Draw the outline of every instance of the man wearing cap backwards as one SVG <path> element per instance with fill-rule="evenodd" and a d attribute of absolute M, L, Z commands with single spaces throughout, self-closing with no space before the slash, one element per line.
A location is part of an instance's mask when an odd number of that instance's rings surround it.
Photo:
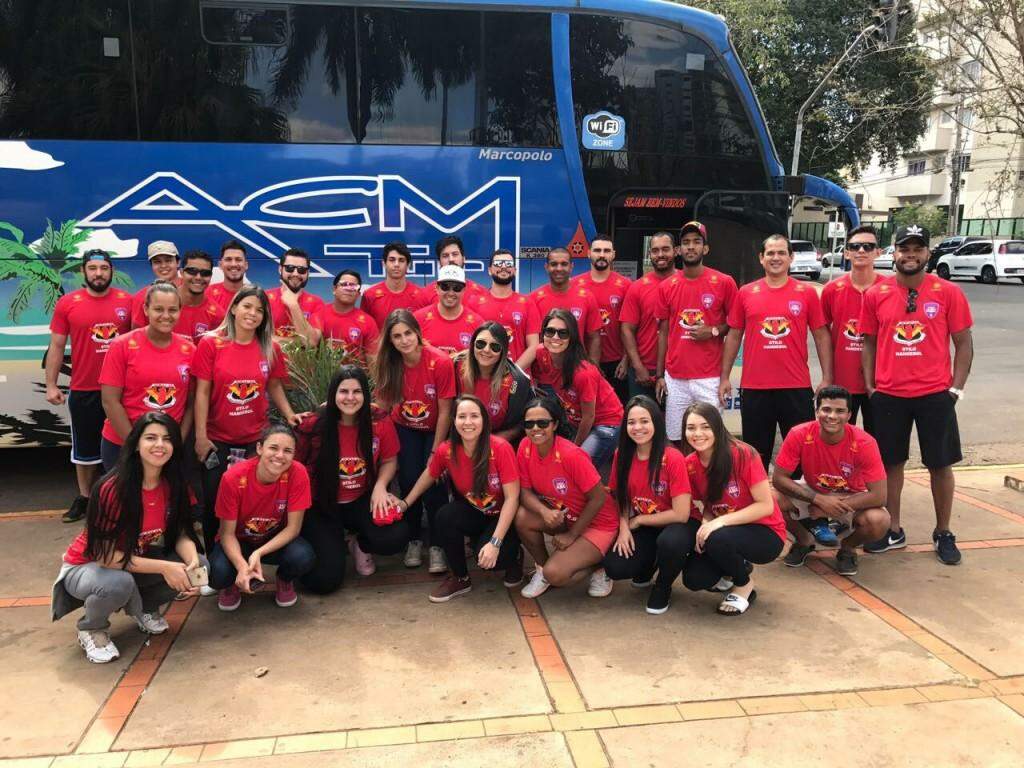
<path fill-rule="evenodd" d="M 468 349 L 473 332 L 483 322 L 483 318 L 463 305 L 463 294 L 467 286 L 464 269 L 453 264 L 448 264 L 439 269 L 436 287 L 437 303 L 417 310 L 414 315 L 420 326 L 424 340 L 431 345 L 453 356 L 460 351 Z"/>
<path fill-rule="evenodd" d="M 957 565 L 962 558 L 949 528 L 955 484 L 951 466 L 962 459 L 955 405 L 962 399 L 973 359 L 972 318 L 965 295 L 957 285 L 924 272 L 929 256 L 930 231 L 920 225 L 899 227 L 894 238 L 896 275 L 870 288 L 864 296 L 859 325 L 864 338 L 862 361 L 865 383 L 874 414 L 876 436 L 887 475 L 887 504 L 891 519 L 889 533 L 864 547 L 866 552 L 877 553 L 906 546 L 906 536 L 900 524 L 901 497 L 912 426 L 916 425 L 922 461 L 928 469 L 937 522 L 932 537 L 938 559 L 946 565 Z M 951 366 L 949 347 L 951 338 L 955 351 Z"/>
<path fill-rule="evenodd" d="M 704 260 L 710 252 L 706 227 L 698 221 L 690 221 L 681 227 L 678 251 L 682 262 L 682 270 L 660 283 L 652 310 L 658 321 L 658 337 L 656 393 L 665 402 L 666 430 L 669 439 L 678 444 L 682 438 L 682 416 L 687 407 L 696 400 L 718 406 L 718 389 L 724 339 L 728 329 L 726 318 L 736 299 L 737 287 L 732 277 L 706 266 Z"/>
<path fill-rule="evenodd" d="M 175 244 L 169 241 L 155 241 L 148 246 L 147 254 L 154 277 L 154 281 L 166 281 L 178 285 L 178 260 L 179 252 Z M 147 283 L 133 296 L 131 312 L 131 328 L 147 326 L 147 320 L 144 313 L 145 297 L 149 286 Z"/>
<path fill-rule="evenodd" d="M 284 252 L 279 263 L 280 286 L 266 291 L 274 325 L 274 337 L 280 344 L 298 338 L 307 344 L 315 343 L 316 335 L 309 322 L 309 318 L 319 310 L 325 303 L 320 297 L 305 291 L 309 278 L 311 263 L 308 254 L 301 249 L 293 248 Z"/>
<path fill-rule="evenodd" d="M 99 375 L 105 355 L 111 343 L 117 336 L 130 330 L 131 294 L 112 286 L 114 270 L 110 254 L 95 248 L 83 254 L 82 269 L 85 287 L 64 295 L 57 302 L 50 325 L 51 337 L 45 360 L 46 401 L 53 405 L 63 405 L 65 396 L 56 383 L 63 360 L 66 340 L 71 337 L 72 376 L 66 401 L 69 409 L 72 441 L 71 460 L 75 467 L 79 493 L 62 519 L 66 522 L 76 522 L 84 517 L 89 494 L 100 462 L 100 434 L 105 417 L 100 396 Z"/>

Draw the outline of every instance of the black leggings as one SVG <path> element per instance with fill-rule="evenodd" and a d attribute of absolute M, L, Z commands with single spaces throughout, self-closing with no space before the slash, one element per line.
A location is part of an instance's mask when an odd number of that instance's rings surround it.
<path fill-rule="evenodd" d="M 616 552 L 613 546 L 604 557 L 603 565 L 609 578 L 614 580 L 629 579 L 641 582 L 649 581 L 657 567 L 658 572 L 657 583 L 661 586 L 670 586 L 682 571 L 687 558 L 693 552 L 698 524 L 692 520 L 685 523 L 672 523 L 663 527 L 643 526 L 633 531 L 634 551 L 631 557 L 626 558 Z"/>
<path fill-rule="evenodd" d="M 458 498 L 443 506 L 438 512 L 436 522 L 440 545 L 444 548 L 449 568 L 456 577 L 465 578 L 468 574 L 464 537 L 469 537 L 474 543 L 476 553 L 493 537 L 500 515 L 485 515 L 462 498 Z M 495 569 L 509 569 L 521 558 L 520 542 L 513 524 L 506 534 L 499 552 Z"/>
<path fill-rule="evenodd" d="M 409 541 L 409 526 L 404 518 L 388 525 L 380 526 L 373 523 L 370 507 L 370 492 L 356 500 L 343 504 L 339 503 L 326 514 L 316 507 L 306 512 L 301 535 L 312 547 L 316 554 L 316 566 L 301 578 L 302 585 L 310 591 L 321 594 L 333 592 L 341 586 L 345 571 L 347 552 L 346 531 L 355 533 L 360 547 L 364 552 L 382 555 L 392 555 L 401 552 Z"/>
<path fill-rule="evenodd" d="M 682 582 L 690 590 L 699 591 L 711 588 L 723 577 L 730 579 L 737 586 L 745 586 L 750 579 L 745 562 L 766 564 L 775 560 L 781 552 L 784 542 L 770 527 L 757 523 L 734 526 L 725 526 L 713 532 L 705 542 L 704 553 L 695 553 L 688 559 Z"/>
<path fill-rule="evenodd" d="M 219 522 L 215 514 L 215 508 L 216 500 L 222 478 L 228 468 L 228 459 L 232 449 L 241 449 L 247 458 L 255 455 L 255 443 L 243 444 L 231 444 L 220 442 L 214 442 L 219 464 L 212 469 L 208 469 L 203 462 L 198 465 L 202 494 L 202 521 L 204 544 L 207 552 L 212 552 L 215 539 L 219 529 Z"/>
<path fill-rule="evenodd" d="M 421 475 L 429 460 L 435 434 L 433 430 L 427 431 L 410 429 L 401 425 L 395 425 L 400 444 L 400 452 L 397 473 L 398 483 L 402 496 L 407 495 Z M 447 483 L 437 483 L 429 488 L 404 514 L 408 522 L 411 540 L 423 541 L 422 526 L 423 509 L 426 509 L 431 546 L 437 546 L 436 516 L 439 508 L 448 501 Z"/>

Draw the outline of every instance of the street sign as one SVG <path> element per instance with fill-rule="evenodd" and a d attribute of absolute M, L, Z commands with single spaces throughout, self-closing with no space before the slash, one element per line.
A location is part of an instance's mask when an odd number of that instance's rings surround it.
<path fill-rule="evenodd" d="M 841 222 L 829 222 L 828 235 L 829 239 L 844 238 L 846 233 L 845 223 Z"/>

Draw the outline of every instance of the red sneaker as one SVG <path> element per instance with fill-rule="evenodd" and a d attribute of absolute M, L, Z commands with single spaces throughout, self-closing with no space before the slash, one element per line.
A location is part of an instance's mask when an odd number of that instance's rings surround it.
<path fill-rule="evenodd" d="M 471 591 L 472 587 L 471 581 L 469 577 L 461 579 L 449 573 L 447 578 L 438 585 L 428 597 L 431 602 L 438 603 L 447 602 L 453 598 L 467 593 Z"/>
<path fill-rule="evenodd" d="M 290 607 L 296 604 L 298 597 L 293 582 L 284 580 L 277 576 L 276 582 L 275 601 L 278 606 L 283 608 Z"/>
<path fill-rule="evenodd" d="M 233 584 L 230 587 L 220 590 L 218 596 L 218 608 L 222 611 L 234 611 L 241 605 L 241 594 L 239 588 Z"/>

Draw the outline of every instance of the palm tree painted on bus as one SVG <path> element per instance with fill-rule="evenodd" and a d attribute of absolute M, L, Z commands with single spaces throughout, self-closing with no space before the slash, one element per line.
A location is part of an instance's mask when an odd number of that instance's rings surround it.
<path fill-rule="evenodd" d="M 38 294 L 41 298 L 43 309 L 49 316 L 60 297 L 66 292 L 65 283 L 77 278 L 81 265 L 79 248 L 89 237 L 88 230 L 77 229 L 77 221 L 72 219 L 56 227 L 49 220 L 40 241 L 30 244 L 24 243 L 24 232 L 8 222 L 0 222 L 0 231 L 7 234 L 0 238 L 0 281 L 15 280 L 19 281 L 9 301 L 7 312 L 10 321 L 17 322 Z M 126 273 L 115 271 L 113 281 L 114 285 L 129 288 L 134 284 Z"/>

